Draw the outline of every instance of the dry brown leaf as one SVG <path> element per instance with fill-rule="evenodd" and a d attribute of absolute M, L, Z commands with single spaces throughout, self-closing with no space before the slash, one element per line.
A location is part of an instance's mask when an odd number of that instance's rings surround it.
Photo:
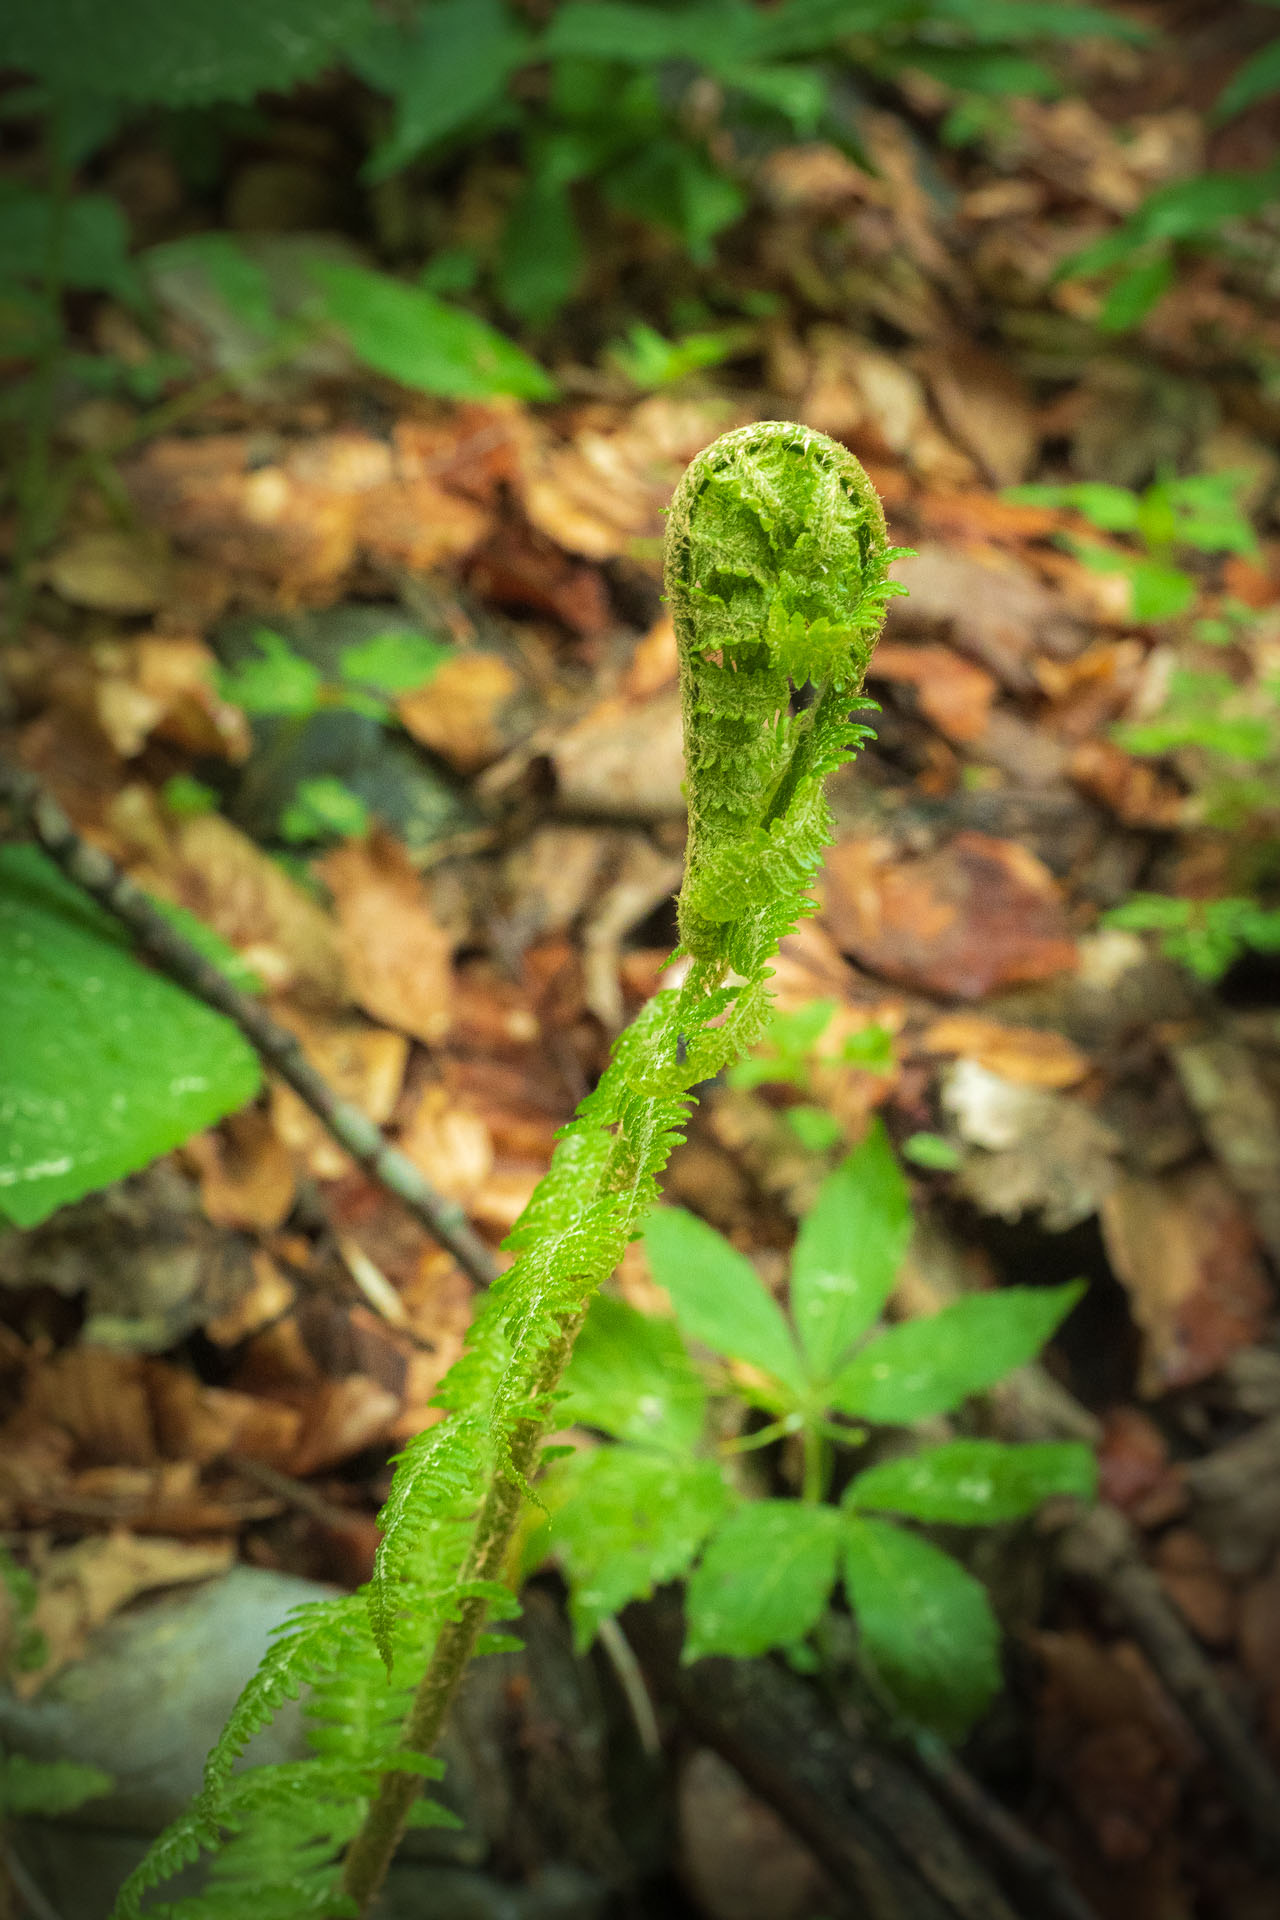
<path fill-rule="evenodd" d="M 390 1118 L 403 1081 L 409 1046 L 403 1034 L 352 1019 L 336 1021 L 303 1014 L 298 1008 L 284 1003 L 273 1008 L 277 1018 L 298 1036 L 305 1054 L 335 1092 L 358 1107 L 379 1126 Z M 272 1124 L 288 1148 L 300 1156 L 310 1172 L 319 1179 L 339 1179 L 349 1168 L 350 1160 L 310 1109 L 287 1087 L 275 1082 L 270 1093 Z"/>
<path fill-rule="evenodd" d="M 1148 1398 L 1211 1376 L 1231 1355 L 1263 1338 L 1273 1304 L 1253 1229 L 1233 1192 L 1215 1169 L 1204 1165 L 1159 1179 L 1125 1175 L 1102 1201 L 1101 1223 L 1111 1265 L 1129 1295 L 1131 1313 L 1145 1338 L 1139 1389 Z"/>
<path fill-rule="evenodd" d="M 693 456 L 739 418 L 725 401 L 684 399 L 660 394 L 611 415 L 602 409 L 586 413 L 570 441 L 558 440 L 544 432 L 532 438 L 522 457 L 523 474 L 522 503 L 531 522 L 564 550 L 598 561 L 630 554 L 638 542 L 648 542 L 656 550 L 664 530 L 663 512 L 683 468 Z"/>
<path fill-rule="evenodd" d="M 824 921 L 842 949 L 868 971 L 926 991 L 976 1000 L 997 987 L 1046 979 L 1075 966 L 1076 954 L 1059 887 L 1046 867 L 1020 844 L 966 831 L 927 856 L 896 861 L 883 841 L 864 838 L 846 840 L 833 849 L 826 863 Z"/>
<path fill-rule="evenodd" d="M 385 833 L 376 833 L 365 841 L 350 841 L 330 851 L 320 868 L 333 897 L 339 922 L 347 976 L 354 999 L 371 1017 L 430 1046 L 439 1042 L 450 1028 L 451 941 L 432 914 L 422 881 L 401 845 Z"/>
<path fill-rule="evenodd" d="M 620 688 L 623 695 L 630 700 L 643 700 L 675 683 L 678 673 L 678 650 L 673 619 L 669 613 L 664 613 L 638 642 Z"/>
<path fill-rule="evenodd" d="M 258 1248 L 251 1252 L 252 1284 L 244 1290 L 228 1309 L 204 1323 L 204 1332 L 217 1345 L 227 1347 L 235 1346 L 288 1312 L 294 1303 L 294 1289 L 265 1250 Z"/>
<path fill-rule="evenodd" d="M 362 494 L 355 523 L 359 547 L 370 560 L 424 574 L 474 551 L 492 530 L 492 516 L 473 502 L 447 491 L 426 478 L 389 481 Z"/>
<path fill-rule="evenodd" d="M 469 1203 L 490 1176 L 494 1160 L 493 1147 L 488 1128 L 480 1117 L 455 1103 L 445 1088 L 437 1084 L 426 1085 L 398 1142 L 399 1148 L 426 1176 L 433 1186 L 450 1198 Z"/>
<path fill-rule="evenodd" d="M 974 1013 L 954 1013 L 932 1023 L 920 1040 L 926 1052 L 969 1058 L 1010 1083 L 1057 1089 L 1076 1084 L 1090 1072 L 1090 1061 L 1062 1034 L 1047 1030 L 1010 1026 Z"/>
<path fill-rule="evenodd" d="M 979 739 L 987 728 L 997 688 L 996 679 L 985 669 L 961 657 L 950 648 L 937 644 L 909 644 L 881 642 L 874 652 L 867 677 L 915 685 L 920 709 L 945 738 L 962 745 Z"/>
<path fill-rule="evenodd" d="M 954 339 L 919 356 L 918 363 L 946 427 L 963 448 L 977 460 L 988 480 L 997 486 L 1012 486 L 1025 478 L 1035 455 L 1038 437 L 1030 396 L 1010 362 L 965 339 Z"/>
<path fill-rule="evenodd" d="M 136 1356 L 97 1346 L 82 1345 L 66 1348 L 29 1374 L 23 1412 L 63 1428 L 74 1439 L 78 1463 L 149 1466 L 159 1458 L 143 1360 Z"/>
<path fill-rule="evenodd" d="M 1107 739 L 1083 740 L 1073 751 L 1069 763 L 1070 778 L 1085 792 L 1111 810 L 1125 825 L 1170 830 L 1181 823 L 1187 812 L 1186 795 L 1152 764 L 1132 758 Z"/>
<path fill-rule="evenodd" d="M 30 1698 L 83 1651 L 89 1635 L 138 1595 L 158 1588 L 204 1580 L 226 1571 L 234 1559 L 234 1543 L 229 1540 L 199 1544 L 156 1537 L 143 1538 L 122 1530 L 49 1552 L 37 1575 L 38 1593 L 30 1623 L 44 1636 L 49 1656 L 38 1670 L 14 1674 L 10 1683 L 20 1698 Z"/>
<path fill-rule="evenodd" d="M 444 662 L 425 686 L 398 699 L 397 715 L 411 736 L 446 760 L 460 773 L 471 774 L 488 765 L 502 753 L 507 742 L 498 716 L 521 687 L 517 674 L 502 658 L 490 653 L 467 650 Z"/>
<path fill-rule="evenodd" d="M 161 813 L 149 792 L 135 786 L 122 791 L 111 808 L 107 821 L 139 884 L 187 908 L 209 924 L 253 966 L 272 991 L 289 991 L 308 1006 L 327 1010 L 350 1004 L 336 925 L 320 906 L 288 877 L 276 862 L 222 815 L 211 813 L 174 821 Z"/>
<path fill-rule="evenodd" d="M 242 712 L 221 699 L 216 690 L 213 654 L 195 637 L 148 635 L 132 640 L 100 641 L 89 653 L 90 678 L 85 675 L 85 656 L 79 648 L 48 692 L 82 706 L 87 690 L 95 719 L 122 758 L 134 758 L 154 735 L 199 754 L 218 754 L 237 762 L 247 758 L 250 742 L 248 724 Z"/>
<path fill-rule="evenodd" d="M 992 545 L 964 550 L 923 541 L 912 559 L 898 570 L 909 597 L 894 602 L 891 634 L 921 632 L 930 638 L 948 638 L 957 649 L 989 669 L 1009 691 L 1031 693 L 1038 689 L 1031 663 L 1034 656 L 1072 657 L 1084 647 L 1087 630 L 1065 613 L 1060 598 L 1043 585 L 1022 561 Z"/>
<path fill-rule="evenodd" d="M 1119 1139 L 1084 1102 L 1052 1089 L 1008 1081 L 971 1059 L 961 1059 L 944 1074 L 941 1101 L 963 1141 L 981 1150 L 967 1154 L 957 1179 L 961 1190 L 985 1213 L 1011 1220 L 1032 1212 L 1040 1214 L 1049 1232 L 1064 1232 L 1094 1214 L 1116 1180 Z"/>
<path fill-rule="evenodd" d="M 555 770 L 560 804 L 566 808 L 628 819 L 649 819 L 679 816 L 685 808 L 682 786 L 684 776 L 683 731 L 679 693 L 673 687 L 639 703 L 621 698 L 607 698 L 547 746 Z"/>
<path fill-rule="evenodd" d="M 301 1478 L 342 1462 L 367 1447 L 386 1440 L 401 1407 L 400 1396 L 360 1374 L 350 1374 L 339 1380 L 323 1382 L 308 1398 L 303 1415 L 303 1426 L 288 1470 Z"/>
<path fill-rule="evenodd" d="M 199 1173 L 202 1205 L 208 1218 L 218 1225 L 262 1231 L 281 1226 L 293 1204 L 296 1182 L 291 1158 L 263 1110 L 253 1105 L 229 1117 L 221 1126 L 189 1140 L 182 1151 Z"/>
<path fill-rule="evenodd" d="M 878 201 L 883 198 L 882 184 L 833 145 L 815 142 L 775 149 L 764 158 L 756 174 L 755 185 L 765 200 L 778 212 L 793 213 L 814 211 L 827 212 L 859 200 Z"/>
<path fill-rule="evenodd" d="M 165 542 L 154 531 L 105 529 L 77 532 L 61 543 L 45 563 L 44 572 L 51 586 L 65 601 L 92 611 L 125 616 L 152 613 L 163 604 L 169 587 L 170 568 Z"/>

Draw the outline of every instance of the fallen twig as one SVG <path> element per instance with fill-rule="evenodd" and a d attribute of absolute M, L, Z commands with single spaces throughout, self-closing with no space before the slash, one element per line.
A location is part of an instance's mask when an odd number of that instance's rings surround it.
<path fill-rule="evenodd" d="M 378 1127 L 357 1107 L 338 1096 L 307 1059 L 296 1037 L 272 1018 L 261 1005 L 231 985 L 221 970 L 180 935 L 140 888 L 107 855 L 81 838 L 64 812 L 31 774 L 0 758 L 0 798 L 10 804 L 38 844 L 74 882 L 125 926 L 146 956 L 179 985 L 231 1020 L 272 1070 L 292 1088 L 357 1164 L 387 1191 L 396 1197 L 479 1285 L 488 1285 L 498 1270 L 492 1254 L 468 1222 L 461 1207 L 437 1193 L 410 1160 L 386 1141 Z"/>
<path fill-rule="evenodd" d="M 677 1707 L 684 1723 L 731 1766 L 804 1840 L 831 1877 L 843 1903 L 839 1910 L 863 1920 L 1015 1920 L 1015 1913 L 984 1864 L 976 1858 L 923 1781 L 903 1759 L 833 1718 L 813 1688 L 772 1661 L 708 1658 L 681 1665 L 682 1619 L 673 1594 L 627 1608 L 622 1621 L 655 1690 Z"/>
<path fill-rule="evenodd" d="M 1037 1920 L 1096 1920 L 1095 1912 L 1069 1879 L 1059 1858 L 992 1796 L 937 1738 L 922 1735 L 914 1743 L 914 1758 L 953 1814 L 1007 1868 L 1009 1878 L 1035 1899 Z"/>
<path fill-rule="evenodd" d="M 1221 1770 L 1225 1784 L 1248 1824 L 1261 1853 L 1280 1858 L 1280 1780 L 1253 1740 L 1248 1729 L 1150 1569 L 1142 1559 L 1128 1522 L 1112 1508 L 1100 1506 L 1082 1515 L 1068 1527 L 1059 1546 L 1062 1563 L 1069 1572 L 1094 1580 L 1116 1604 L 1128 1627 Z"/>

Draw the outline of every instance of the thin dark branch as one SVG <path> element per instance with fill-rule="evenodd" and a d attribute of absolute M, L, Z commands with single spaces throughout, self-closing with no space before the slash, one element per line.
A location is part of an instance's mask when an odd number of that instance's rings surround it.
<path fill-rule="evenodd" d="M 1251 1736 L 1247 1726 L 1140 1552 L 1128 1522 L 1115 1509 L 1099 1506 L 1070 1524 L 1060 1543 L 1061 1562 L 1069 1572 L 1095 1581 L 1113 1601 L 1128 1627 L 1220 1769 L 1225 1786 L 1247 1822 L 1260 1851 L 1274 1860 L 1280 1856 L 1280 1780 Z"/>
<path fill-rule="evenodd" d="M 1006 1868 L 1006 1876 L 1035 1898 L 1037 1920 L 1097 1920 L 1096 1913 L 1069 1879 L 1059 1858 L 988 1792 L 939 1740 L 922 1735 L 915 1743 L 914 1757 L 939 1795 L 963 1826 Z"/>
<path fill-rule="evenodd" d="M 386 1141 L 378 1127 L 359 1108 L 338 1096 L 307 1059 L 296 1037 L 273 1019 L 260 1004 L 231 985 L 219 968 L 181 936 L 139 887 L 105 854 L 80 837 L 63 811 L 29 773 L 0 758 L 0 799 L 9 802 L 38 844 L 63 873 L 124 925 L 147 957 L 180 986 L 231 1020 L 270 1068 L 291 1087 L 359 1166 L 402 1204 L 479 1285 L 487 1285 L 498 1271 L 491 1252 L 471 1227 L 461 1207 L 437 1193 L 410 1160 Z"/>

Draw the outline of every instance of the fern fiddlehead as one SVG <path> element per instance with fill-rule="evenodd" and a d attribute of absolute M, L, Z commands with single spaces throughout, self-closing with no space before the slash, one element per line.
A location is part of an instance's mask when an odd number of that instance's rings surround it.
<path fill-rule="evenodd" d="M 179 1864 L 228 1826 L 244 1832 L 243 1775 L 231 1776 L 232 1760 L 277 1699 L 349 1667 L 376 1690 L 375 1645 L 399 1688 L 416 1687 L 398 1743 L 377 1707 L 348 1708 L 351 1723 L 309 1766 L 342 1767 L 367 1811 L 359 1828 L 331 1813 L 298 1834 L 310 1877 L 298 1913 L 362 1914 L 383 1880 L 468 1658 L 486 1645 L 485 1623 L 515 1606 L 502 1578 L 521 1497 L 529 1489 L 560 1376 L 591 1297 L 636 1235 L 699 1086 L 755 1043 L 767 1012 L 769 964 L 779 941 L 812 906 L 806 894 L 831 833 L 823 780 L 861 743 L 861 684 L 893 587 L 881 505 L 857 460 L 841 446 L 804 427 L 771 421 L 727 433 L 691 463 L 671 503 L 665 581 L 676 624 L 685 728 L 689 838 L 679 915 L 683 984 L 658 993 L 619 1041 L 599 1083 L 561 1134 L 548 1172 L 506 1244 L 516 1258 L 481 1303 L 464 1353 L 437 1396 L 445 1417 L 404 1450 L 382 1518 L 384 1530 L 364 1620 L 340 1600 L 310 1629 L 303 1610 L 266 1678 L 252 1682 L 209 1766 L 202 1800 L 157 1846 Z M 143 1892 L 172 1867 L 143 1866 L 122 1893 L 115 1920 L 135 1920 Z M 314 1849 L 326 1838 L 333 1853 L 355 1831 L 341 1866 L 322 1873 Z M 216 1910 L 183 1902 L 183 1920 Z M 293 1774 L 271 1804 L 284 1805 Z"/>

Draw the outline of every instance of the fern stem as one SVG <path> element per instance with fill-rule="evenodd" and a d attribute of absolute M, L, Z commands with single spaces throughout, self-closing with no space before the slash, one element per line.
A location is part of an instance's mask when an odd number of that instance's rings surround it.
<path fill-rule="evenodd" d="M 402 1745 L 410 1751 L 429 1755 L 435 1747 L 491 1606 L 486 1594 L 471 1594 L 460 1603 L 454 1618 L 444 1624 L 404 1725 Z M 543 1422 L 533 1417 L 523 1422 L 512 1443 L 512 1471 L 495 1477 L 481 1509 L 461 1584 L 496 1582 L 504 1574 L 520 1510 L 524 1488 L 535 1468 Z M 364 1822 L 344 1860 L 342 1891 L 356 1900 L 363 1915 L 382 1885 L 422 1783 L 415 1773 L 386 1773 Z M 565 1328 L 549 1355 L 538 1383 L 538 1403 L 557 1390 L 585 1312 L 585 1308 Z"/>

